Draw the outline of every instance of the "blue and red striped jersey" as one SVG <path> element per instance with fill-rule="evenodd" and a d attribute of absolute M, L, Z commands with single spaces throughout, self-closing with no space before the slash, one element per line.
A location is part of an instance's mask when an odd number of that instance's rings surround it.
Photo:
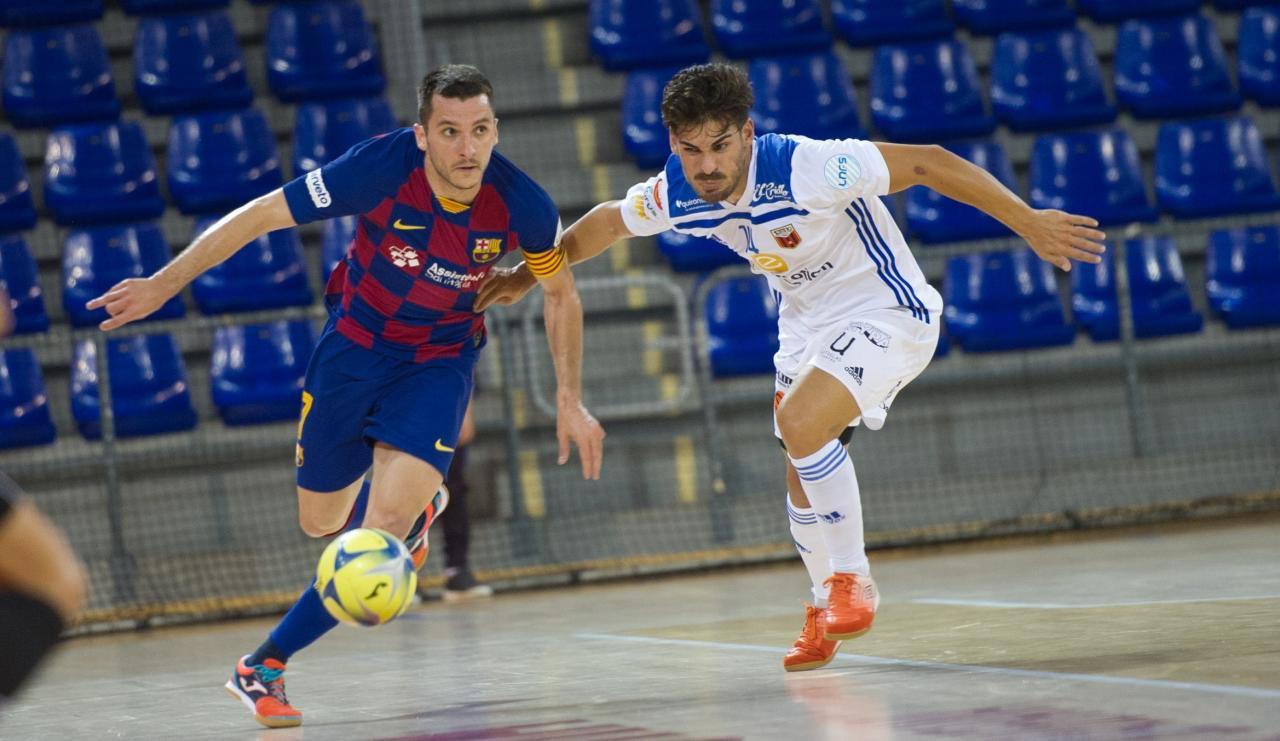
<path fill-rule="evenodd" d="M 284 194 L 297 224 L 358 213 L 358 228 L 352 246 L 330 276 L 325 298 L 337 318 L 336 330 L 359 345 L 395 357 L 420 362 L 475 351 L 485 343 L 483 315 L 473 309 L 478 284 L 502 255 L 517 249 L 533 256 L 555 248 L 561 224 L 554 201 L 536 182 L 495 150 L 486 169 L 479 193 L 467 209 L 447 209 L 433 193 L 425 175 L 424 153 L 418 149 L 412 128 L 404 128 L 360 143 L 333 161 L 284 185 Z"/>

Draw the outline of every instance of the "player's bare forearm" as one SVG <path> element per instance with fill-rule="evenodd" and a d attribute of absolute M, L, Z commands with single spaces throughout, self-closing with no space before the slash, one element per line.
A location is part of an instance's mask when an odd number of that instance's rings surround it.
<path fill-rule="evenodd" d="M 581 369 L 583 326 L 583 310 L 571 271 L 567 266 L 553 275 L 541 280 L 545 295 L 544 319 L 557 382 L 557 399 L 577 403 L 581 398 Z"/>
<path fill-rule="evenodd" d="M 1038 256 L 1064 270 L 1071 270 L 1071 260 L 1097 263 L 1104 248 L 1101 243 L 1106 234 L 1096 229 L 1098 222 L 1089 216 L 1071 214 L 1060 211 L 1034 209 L 987 171 L 937 145 L 910 145 L 875 143 L 888 167 L 890 177 L 889 192 L 897 192 L 920 184 L 945 196 L 975 207 L 1000 221 L 1025 240 Z"/>

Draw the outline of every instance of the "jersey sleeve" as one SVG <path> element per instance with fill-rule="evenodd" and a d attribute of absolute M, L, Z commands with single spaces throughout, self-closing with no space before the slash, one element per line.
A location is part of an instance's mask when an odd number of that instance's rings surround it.
<path fill-rule="evenodd" d="M 809 209 L 843 208 L 855 198 L 886 195 L 889 187 L 889 174 L 887 165 L 878 148 L 872 142 L 853 139 L 831 140 L 815 140 L 799 137 L 799 141 L 792 155 L 792 190 L 798 204 Z"/>
<path fill-rule="evenodd" d="M 650 236 L 669 230 L 672 226 L 667 208 L 668 196 L 665 172 L 630 188 L 620 204 L 623 221 L 628 230 L 635 236 Z"/>
<path fill-rule="evenodd" d="M 421 152 L 417 148 L 411 128 L 398 131 L 361 142 L 331 162 L 289 182 L 284 187 L 285 198 L 296 223 L 302 224 L 318 220 L 363 213 L 372 210 L 384 199 L 395 194 L 409 173 L 421 163 Z"/>
<path fill-rule="evenodd" d="M 566 265 L 566 260 L 560 244 L 562 232 L 562 224 L 557 207 L 549 195 L 538 186 L 530 181 L 528 188 L 528 196 L 520 206 L 517 230 L 521 252 L 529 269 L 536 277 L 543 278 L 553 275 Z"/>

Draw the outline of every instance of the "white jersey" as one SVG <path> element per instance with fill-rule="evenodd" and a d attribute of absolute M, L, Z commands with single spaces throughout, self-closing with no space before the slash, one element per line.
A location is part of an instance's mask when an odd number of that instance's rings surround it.
<path fill-rule="evenodd" d="M 621 206 L 625 226 L 636 236 L 653 235 L 669 229 L 722 242 L 751 263 L 753 271 L 765 275 L 779 303 L 780 359 L 801 354 L 808 339 L 829 326 L 881 310 L 897 308 L 936 331 L 942 311 L 942 297 L 927 282 L 880 196 L 888 193 L 888 168 L 876 145 L 862 140 L 814 140 L 801 136 L 768 134 L 756 137 L 744 194 L 737 202 L 704 202 L 685 178 L 678 157 L 672 154 L 663 172 L 631 188 Z"/>

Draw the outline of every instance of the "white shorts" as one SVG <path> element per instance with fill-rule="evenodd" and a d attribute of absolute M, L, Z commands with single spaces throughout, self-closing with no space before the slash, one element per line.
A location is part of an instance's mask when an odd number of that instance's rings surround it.
<path fill-rule="evenodd" d="M 775 355 L 775 410 L 785 394 L 810 365 L 818 368 L 840 381 L 850 391 L 862 415 L 851 422 L 850 427 L 863 423 L 871 430 L 881 429 L 896 394 L 921 373 L 932 359 L 939 337 L 938 321 L 925 324 L 905 309 L 894 308 L 864 312 L 852 318 L 835 322 L 814 332 L 804 343 L 801 352 Z M 775 415 L 774 432 L 781 438 Z"/>

